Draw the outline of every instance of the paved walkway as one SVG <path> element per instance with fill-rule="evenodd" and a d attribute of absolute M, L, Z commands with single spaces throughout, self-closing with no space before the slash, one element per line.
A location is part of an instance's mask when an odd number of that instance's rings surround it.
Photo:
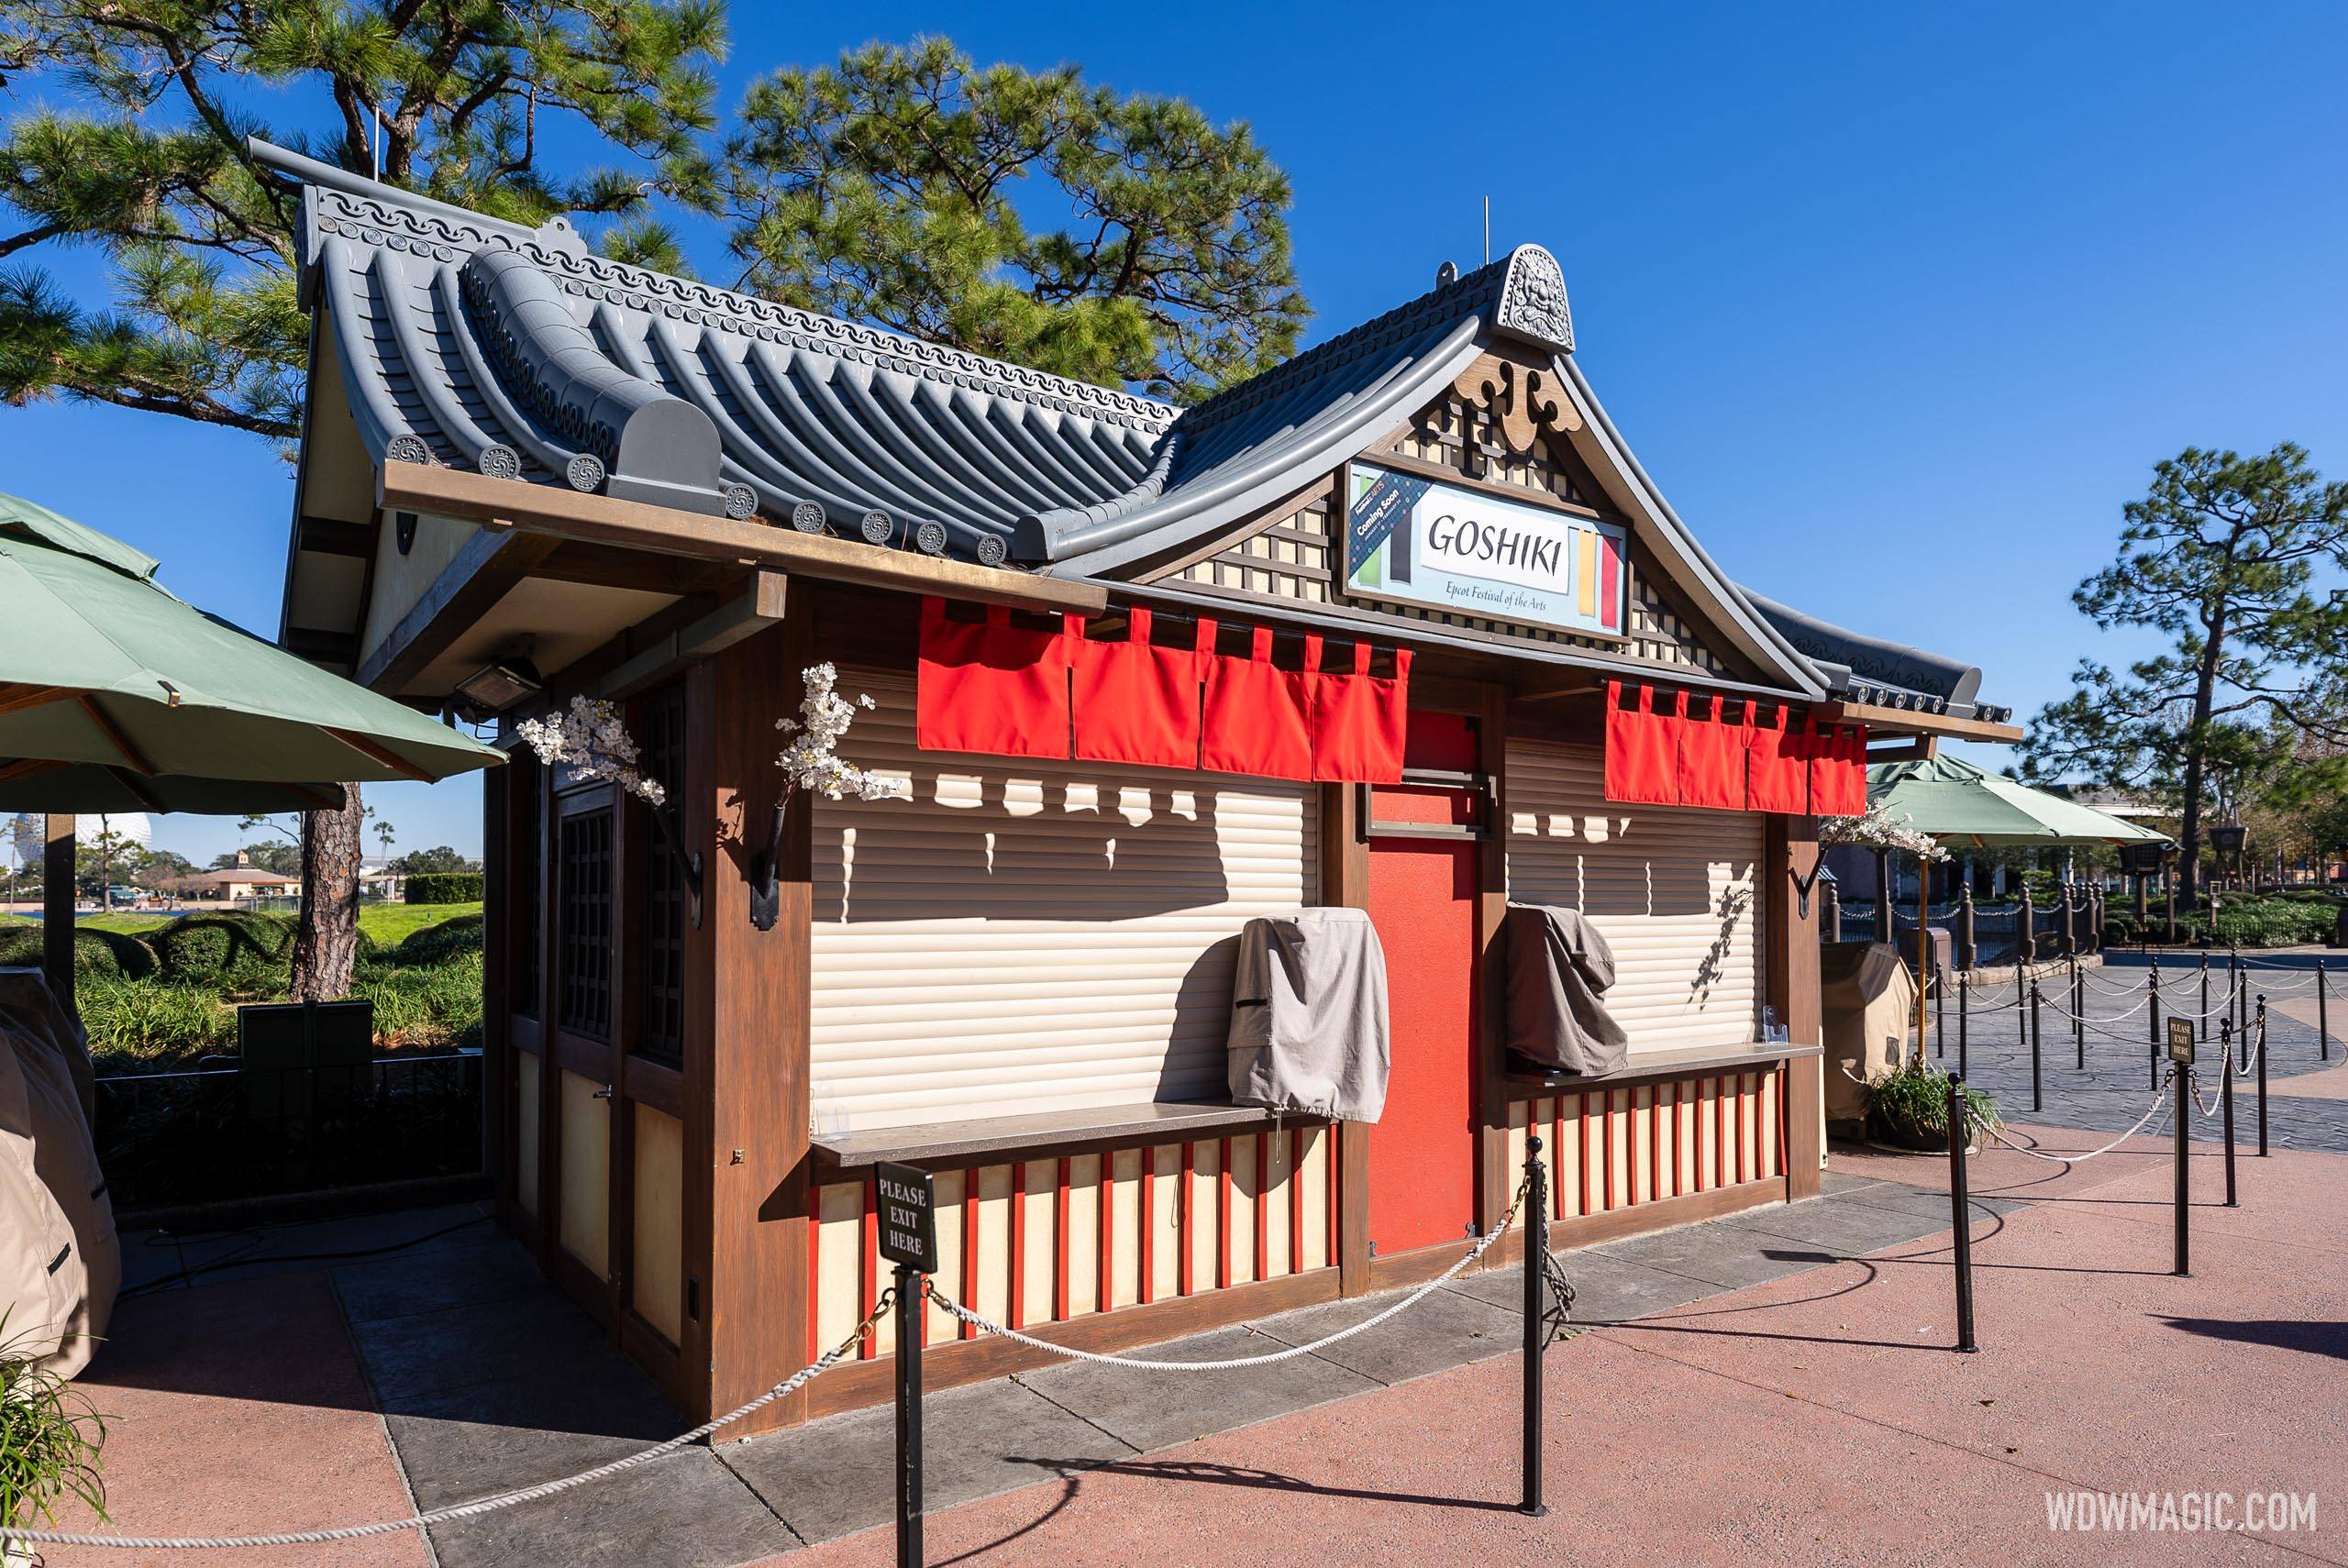
<path fill-rule="evenodd" d="M 2115 1132 L 2132 1124 L 2151 1102 L 2149 1016 L 2143 1005 L 2150 968 L 2134 954 L 2113 954 L 2100 966 L 2088 964 L 2084 1071 L 2072 1021 L 2055 1010 L 2069 1007 L 2067 966 L 2045 966 L 2039 970 L 2042 1110 L 2032 1110 L 2031 1055 L 2010 972 L 1993 972 L 1970 986 L 1962 1055 L 1968 1082 L 1991 1093 L 2008 1119 Z M 2319 1058 L 2312 951 L 2276 955 L 2256 955 L 2248 968 L 2252 996 L 2269 996 L 2269 1146 L 2348 1154 L 2348 1077 L 2336 1071 L 2348 1058 L 2348 955 L 2326 955 L 2331 1032 L 2328 1062 Z M 2165 954 L 2161 960 L 2164 1018 L 2221 1008 L 2226 988 L 2224 953 L 2212 966 L 2207 1009 L 2200 999 L 2198 959 Z M 1932 1065 L 1954 1073 L 1961 1057 L 1955 991 L 1944 999 Z M 2237 1136 L 2254 1143 L 2257 1122 L 2254 1081 L 2238 1082 Z M 2215 1094 L 2219 1024 L 2210 1019 L 2200 1066 L 2208 1093 Z M 2335 1076 L 2312 1078 L 2328 1066 Z"/>
<path fill-rule="evenodd" d="M 930 1562 L 1059 1563 L 1256 1562 L 1884 1564 L 2276 1563 L 2348 1561 L 2336 1456 L 2348 1431 L 2348 1220 L 2335 1197 L 2348 1163 L 2322 1154 L 2282 1154 L 2247 1172 L 2243 1209 L 2199 1209 L 2197 1275 L 2170 1277 L 2164 1152 L 2141 1147 L 2067 1170 L 1999 1153 L 1979 1162 L 1986 1188 L 2031 1199 L 1978 1227 L 1981 1355 L 1950 1353 L 1950 1253 L 1942 1236 L 1897 1244 L 1595 1331 L 1549 1353 L 1545 1520 L 1514 1514 L 1519 1364 L 1512 1356 L 1445 1372 L 1166 1452 L 1090 1467 L 1046 1448 L 1025 1455 L 1044 1482 L 930 1518 Z M 2314 1494 L 2314 1529 L 2258 1534 L 2075 1533 L 2049 1529 L 2046 1497 L 2081 1491 L 2226 1492 L 2237 1515 L 2252 1492 Z M 1810 1216 L 1871 1206 L 1895 1214 L 1920 1201 L 1908 1187 L 1846 1187 L 1820 1203 L 1754 1216 L 1742 1227 L 1759 1236 L 1814 1227 Z M 792 1558 L 811 1568 L 891 1562 L 892 1534 L 875 1529 Z M 1921 1176 L 1916 1162 L 1854 1155 L 1844 1164 Z M 1656 1237 L 1645 1267 L 1677 1261 Z M 2048 1130 L 2056 1147 L 2091 1142 Z"/>
<path fill-rule="evenodd" d="M 2242 1159 L 2243 1209 L 2197 1209 L 2198 1276 L 2169 1278 L 2166 1142 L 2148 1136 L 2089 1165 L 2054 1165 L 1993 1149 L 1976 1165 L 1983 1356 L 1952 1356 L 1944 1162 L 1837 1148 L 1825 1198 L 1566 1254 L 1581 1322 L 1604 1326 L 1549 1353 L 1551 1520 L 1514 1516 L 1518 1274 L 1473 1273 L 1400 1319 L 1320 1353 L 1238 1375 L 1138 1373 L 1071 1363 L 936 1396 L 928 1406 L 932 1562 L 1240 1562 L 1311 1553 L 1346 1561 L 2194 1562 L 2348 1559 L 2338 1528 L 2348 1498 L 2322 1494 L 2348 1416 L 2348 1207 L 2337 1200 L 2348 1151 L 2348 1065 L 2319 1066 L 2312 1026 L 2279 996 L 2273 1013 L 2272 1160 Z M 116 1518 L 140 1533 L 282 1529 L 380 1518 L 544 1481 L 638 1450 L 686 1424 L 592 1323 L 470 1205 L 194 1237 L 130 1236 L 127 1299 L 84 1386 L 113 1418 L 105 1461 Z M 435 1530 L 320 1550 L 173 1555 L 173 1563 L 500 1565 L 882 1562 L 890 1551 L 892 1417 L 880 1408 L 748 1441 L 686 1451 L 590 1489 Z M 2094 1039 L 2084 1073 L 2045 1014 L 2044 1113 L 2028 1113 L 2028 1060 L 2005 1015 L 1967 1033 L 1968 1066 L 2030 1140 L 2073 1152 L 2102 1143 L 2148 1104 L 2142 1039 Z M 2302 1539 L 2049 1536 L 2041 1494 L 2071 1486 L 2316 1490 L 2320 1529 Z M 1385 1306 L 1379 1299 L 1312 1308 L 1178 1343 L 1165 1353 L 1205 1358 L 1304 1343 Z M 2197 1147 L 2198 1196 L 2214 1203 L 2217 1159 Z M 124 1554 L 57 1551 L 52 1564 L 124 1563 Z M 2130 998 L 2090 988 L 2103 1019 Z"/>

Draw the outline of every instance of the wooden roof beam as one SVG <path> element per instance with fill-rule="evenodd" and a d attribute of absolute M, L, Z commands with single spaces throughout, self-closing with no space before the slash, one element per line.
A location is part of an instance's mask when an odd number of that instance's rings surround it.
<path fill-rule="evenodd" d="M 1867 725 L 1870 731 L 1888 735 L 1898 734 L 1926 735 L 1997 744 L 2017 744 L 2025 737 L 2021 726 L 1865 703 L 1830 701 L 1817 705 L 1815 712 L 1820 721 Z"/>
<path fill-rule="evenodd" d="M 754 521 L 740 521 L 439 467 L 388 461 L 378 475 L 378 502 L 382 507 L 470 520 L 554 541 L 586 541 L 664 555 L 770 569 L 798 575 L 1032 610 L 1096 613 L 1107 604 L 1106 589 L 1098 583 L 1056 579 L 793 531 Z"/>

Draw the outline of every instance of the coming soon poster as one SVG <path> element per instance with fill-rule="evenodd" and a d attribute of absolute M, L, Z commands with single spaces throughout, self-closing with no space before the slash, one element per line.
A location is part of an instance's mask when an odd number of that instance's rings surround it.
<path fill-rule="evenodd" d="M 1619 526 L 1367 463 L 1351 465 L 1346 559 L 1346 591 L 1358 596 L 1420 604 L 1467 615 L 1608 635 L 1623 634 L 1627 589 L 1624 529 Z"/>

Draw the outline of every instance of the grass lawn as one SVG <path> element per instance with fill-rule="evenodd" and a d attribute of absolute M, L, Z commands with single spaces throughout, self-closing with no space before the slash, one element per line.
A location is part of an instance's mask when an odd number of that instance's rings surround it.
<path fill-rule="evenodd" d="M 393 947 L 418 930 L 452 919 L 482 913 L 483 905 L 479 900 L 449 904 L 413 905 L 396 901 L 362 904 L 360 914 L 360 930 L 381 949 Z M 181 915 L 127 912 L 86 917 L 76 922 L 77 929 L 103 931 L 135 936 L 150 935 L 173 922 Z M 222 912 L 200 907 L 183 912 L 191 914 Z"/>

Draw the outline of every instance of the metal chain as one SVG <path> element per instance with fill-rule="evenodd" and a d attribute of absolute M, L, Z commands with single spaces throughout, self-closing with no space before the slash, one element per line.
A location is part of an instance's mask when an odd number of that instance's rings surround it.
<path fill-rule="evenodd" d="M 385 1535 L 475 1517 L 559 1494 L 653 1462 L 738 1420 L 796 1390 L 845 1359 L 877 1324 L 894 1299 L 894 1286 L 882 1288 L 873 1308 L 844 1341 L 797 1373 L 727 1413 L 670 1440 L 625 1457 L 563 1478 L 466 1503 L 415 1514 L 404 1518 L 326 1529 L 236 1537 L 141 1537 L 17 1528 L 0 1520 L 0 1541 L 139 1550 L 219 1549 L 318 1544 Z"/>
<path fill-rule="evenodd" d="M 1045 1340 L 989 1320 L 960 1304 L 938 1287 L 934 1277 L 925 1281 L 927 1297 L 957 1319 L 980 1331 L 1057 1355 L 1090 1362 L 1148 1370 L 1181 1372 L 1235 1370 L 1274 1364 L 1308 1354 L 1370 1329 L 1417 1304 L 1475 1263 L 1513 1222 L 1527 1195 L 1530 1182 L 1521 1183 L 1504 1216 L 1445 1272 L 1374 1316 L 1307 1344 L 1256 1355 L 1204 1361 L 1169 1361 L 1092 1352 Z"/>
<path fill-rule="evenodd" d="M 2176 1077 L 2173 1066 L 2154 1094 L 2153 1104 L 2143 1118 L 2111 1143 L 2088 1152 L 2075 1154 L 2051 1155 L 2012 1142 L 2002 1134 L 1995 1124 L 1985 1121 L 1978 1123 L 1980 1131 L 1995 1141 L 2011 1150 L 2048 1163 L 2073 1165 L 2085 1162 L 2114 1149 L 2142 1131 L 2165 1108 L 2167 1085 Z"/>

